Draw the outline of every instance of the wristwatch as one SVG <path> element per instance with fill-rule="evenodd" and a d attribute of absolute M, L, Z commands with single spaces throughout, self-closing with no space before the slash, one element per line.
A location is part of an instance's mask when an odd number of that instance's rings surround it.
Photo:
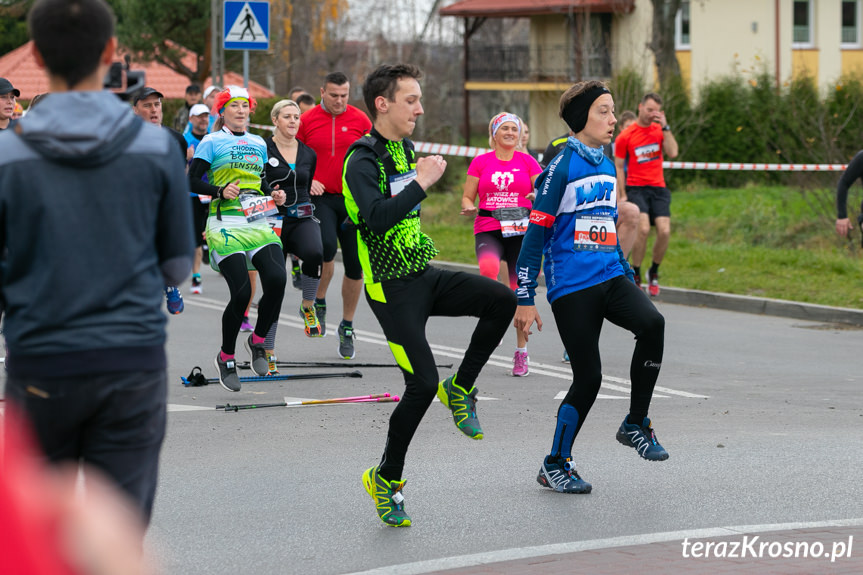
<path fill-rule="evenodd" d="M 662 131 L 671 131 L 671 128 L 669 124 L 666 124 L 663 128 L 662 126 Z"/>

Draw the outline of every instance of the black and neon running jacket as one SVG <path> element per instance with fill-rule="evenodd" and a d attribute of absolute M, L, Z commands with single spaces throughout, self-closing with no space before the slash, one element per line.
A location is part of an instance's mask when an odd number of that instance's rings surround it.
<path fill-rule="evenodd" d="M 382 281 L 398 278 L 423 270 L 438 253 L 431 239 L 421 231 L 419 203 L 426 197 L 426 193 L 416 181 L 411 181 L 398 195 L 393 196 L 390 187 L 390 178 L 415 170 L 416 161 L 412 143 L 408 140 L 397 142 L 387 140 L 373 129 L 370 133 L 356 141 L 347 152 L 343 175 L 343 189 L 346 208 L 351 221 L 357 226 L 359 254 L 367 289 L 372 295 Z"/>

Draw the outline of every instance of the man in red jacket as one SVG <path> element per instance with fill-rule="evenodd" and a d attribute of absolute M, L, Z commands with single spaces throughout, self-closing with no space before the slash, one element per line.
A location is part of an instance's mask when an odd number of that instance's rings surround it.
<path fill-rule="evenodd" d="M 338 242 L 341 246 L 345 273 L 342 285 L 343 317 L 338 329 L 340 358 L 351 359 L 355 356 L 353 328 L 352 323 L 363 285 L 362 270 L 358 255 L 356 229 L 349 221 L 342 194 L 342 174 L 346 151 L 352 143 L 371 130 L 372 124 L 364 112 L 348 104 L 350 84 L 346 74 L 335 72 L 325 76 L 320 104 L 302 114 L 302 121 L 296 137 L 317 153 L 317 164 L 310 191 L 316 217 L 320 222 L 324 253 L 324 261 L 315 306 L 322 333 L 326 333 L 326 293 L 334 272 L 334 261 Z"/>

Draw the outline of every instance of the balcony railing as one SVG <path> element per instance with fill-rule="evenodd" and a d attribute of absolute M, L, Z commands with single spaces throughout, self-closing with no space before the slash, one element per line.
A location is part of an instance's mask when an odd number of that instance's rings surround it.
<path fill-rule="evenodd" d="M 575 81 L 579 79 L 608 78 L 612 75 L 611 56 L 606 50 L 589 50 L 585 48 L 579 56 L 572 47 L 564 45 L 545 45 L 540 47 L 524 45 L 499 45 L 495 46 L 471 46 L 468 63 L 468 79 L 472 81 L 499 81 L 520 82 L 543 81 Z"/>

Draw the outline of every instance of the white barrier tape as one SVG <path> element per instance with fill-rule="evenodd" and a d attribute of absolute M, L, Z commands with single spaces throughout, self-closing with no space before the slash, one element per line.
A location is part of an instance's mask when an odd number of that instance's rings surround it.
<path fill-rule="evenodd" d="M 664 161 L 663 167 L 669 169 L 725 170 L 732 171 L 845 171 L 847 164 L 774 164 L 740 163 L 698 162 L 680 162 Z"/>
<path fill-rule="evenodd" d="M 468 157 L 474 157 L 492 151 L 491 149 L 468 146 L 430 143 L 426 142 L 414 142 L 415 151 L 421 153 Z"/>
<path fill-rule="evenodd" d="M 801 171 L 816 172 L 821 171 L 828 172 L 843 171 L 847 168 L 847 164 L 809 164 L 743 163 L 703 162 L 687 162 L 663 161 L 663 169 L 674 169 L 724 171 L 777 171 L 784 172 Z M 469 146 L 423 142 L 414 142 L 415 151 L 421 153 L 472 158 L 491 151 L 492 149 Z M 250 124 L 251 127 L 260 129 L 273 130 L 273 126 Z"/>

